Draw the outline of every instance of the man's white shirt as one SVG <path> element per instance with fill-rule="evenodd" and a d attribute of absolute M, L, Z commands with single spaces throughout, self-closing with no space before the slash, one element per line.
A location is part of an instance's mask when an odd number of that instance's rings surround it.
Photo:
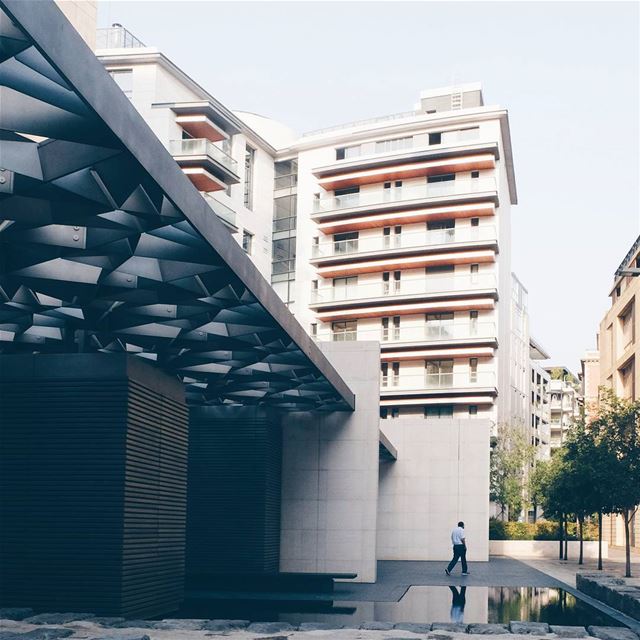
<path fill-rule="evenodd" d="M 455 527 L 452 531 L 451 535 L 452 545 L 460 545 L 464 544 L 465 532 L 464 528 L 460 527 Z"/>

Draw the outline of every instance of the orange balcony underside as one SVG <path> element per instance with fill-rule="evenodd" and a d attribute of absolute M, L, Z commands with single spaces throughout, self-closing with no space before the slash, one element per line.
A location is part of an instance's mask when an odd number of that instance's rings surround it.
<path fill-rule="evenodd" d="M 355 217 L 323 223 L 317 225 L 318 230 L 324 234 L 331 234 L 349 231 L 425 222 L 446 219 L 480 217 L 495 215 L 495 205 L 491 203 L 480 203 L 454 206 L 425 208 L 413 210 L 397 211 L 375 215 L 370 215 L 359 217 Z"/>
<path fill-rule="evenodd" d="M 427 176 L 476 170 L 485 170 L 495 168 L 495 157 L 491 154 L 480 154 L 471 156 L 431 161 L 426 161 L 352 172 L 320 179 L 318 182 L 321 187 L 328 191 L 346 187 L 378 183 L 389 181 L 407 179 Z"/>
<path fill-rule="evenodd" d="M 455 358 L 482 357 L 489 358 L 494 356 L 494 349 L 490 347 L 480 347 L 468 346 L 470 347 L 454 348 L 422 349 L 391 352 L 383 352 L 381 355 L 381 361 L 401 361 L 420 360 L 441 358 Z"/>
<path fill-rule="evenodd" d="M 453 252 L 431 255 L 426 255 L 407 257 L 397 257 L 388 259 L 345 264 L 322 267 L 317 270 L 318 275 L 323 278 L 329 278 L 350 275 L 397 270 L 415 269 L 430 266 L 457 264 L 484 263 L 490 263 L 495 262 L 495 252 L 491 250 L 483 250 L 451 253 Z"/>
<path fill-rule="evenodd" d="M 229 138 L 226 134 L 205 115 L 182 115 L 176 117 L 176 123 L 180 125 L 185 131 L 195 138 L 205 138 L 213 142 L 221 141 Z"/>
<path fill-rule="evenodd" d="M 221 181 L 206 170 L 206 169 L 199 167 L 183 167 L 183 171 L 199 191 L 208 192 L 220 191 L 226 189 L 226 185 Z"/>
<path fill-rule="evenodd" d="M 494 398 L 490 395 L 482 395 L 470 396 L 466 395 L 464 396 L 450 396 L 438 398 L 430 397 L 421 398 L 383 399 L 380 400 L 380 406 L 417 406 L 430 405 L 453 404 L 467 405 L 471 404 L 476 405 L 494 405 Z M 381 394 L 384 395 L 383 389 Z"/>
<path fill-rule="evenodd" d="M 351 309 L 338 309 L 322 312 L 316 314 L 317 319 L 324 322 L 336 320 L 391 316 L 392 315 L 407 315 L 445 311 L 486 310 L 492 310 L 495 304 L 493 298 L 470 298 L 472 299 L 436 301 L 420 303 L 381 305 Z"/>

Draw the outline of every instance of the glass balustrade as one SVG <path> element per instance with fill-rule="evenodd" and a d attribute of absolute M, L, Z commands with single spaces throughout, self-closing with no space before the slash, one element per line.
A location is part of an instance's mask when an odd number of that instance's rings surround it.
<path fill-rule="evenodd" d="M 312 258 L 318 258 L 329 257 L 407 248 L 497 239 L 495 227 L 487 225 L 472 227 L 462 227 L 449 229 L 429 230 L 388 235 L 365 236 L 360 238 L 320 243 L 312 246 Z"/>
<path fill-rule="evenodd" d="M 382 389 L 415 390 L 432 390 L 462 388 L 482 388 L 495 386 L 495 372 L 478 372 L 468 371 L 466 372 L 444 373 L 404 374 L 395 375 L 391 374 L 381 375 L 380 385 Z"/>
<path fill-rule="evenodd" d="M 206 138 L 189 138 L 191 139 L 174 140 L 170 142 L 170 151 L 173 156 L 201 156 L 206 155 L 237 175 L 237 162 L 221 149 Z"/>
<path fill-rule="evenodd" d="M 427 323 L 420 326 L 365 328 L 361 328 L 344 332 L 338 331 L 325 335 L 321 334 L 317 337 L 320 341 L 327 340 L 337 341 L 356 340 L 364 341 L 368 340 L 381 342 L 383 345 L 397 343 L 421 343 L 433 341 L 446 341 L 468 339 L 487 339 L 496 337 L 496 325 L 492 322 L 470 322 L 468 323 Z"/>
<path fill-rule="evenodd" d="M 220 202 L 208 194 L 204 194 L 204 198 L 217 216 L 228 223 L 233 227 L 237 227 L 236 220 L 236 212 L 226 205 Z"/>
<path fill-rule="evenodd" d="M 349 301 L 373 298 L 381 298 L 416 295 L 434 293 L 442 293 L 497 288 L 494 274 L 465 274 L 446 277 L 407 278 L 399 281 L 389 281 L 367 282 L 320 288 L 312 292 L 311 304 L 341 301 Z"/>
<path fill-rule="evenodd" d="M 478 178 L 447 181 L 400 187 L 393 189 L 370 191 L 321 198 L 314 200 L 314 213 L 319 213 L 359 207 L 381 205 L 387 203 L 416 200 L 434 197 L 441 197 L 451 195 L 461 195 L 481 192 L 496 191 L 496 183 L 494 178 Z"/>

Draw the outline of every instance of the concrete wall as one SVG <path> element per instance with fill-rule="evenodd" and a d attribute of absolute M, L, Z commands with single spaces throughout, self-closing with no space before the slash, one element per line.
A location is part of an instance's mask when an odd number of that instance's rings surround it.
<path fill-rule="evenodd" d="M 460 519 L 465 521 L 470 560 L 484 561 L 488 559 L 489 481 L 489 454 L 490 420 L 474 420 L 404 418 L 381 421 L 381 429 L 398 450 L 397 462 L 381 464 L 380 474 L 378 518 L 378 560 L 450 560 L 451 552 L 450 531 Z"/>
<path fill-rule="evenodd" d="M 490 555 L 507 556 L 517 558 L 557 558 L 559 551 L 559 541 L 528 540 L 491 540 L 489 544 Z M 583 544 L 583 550 L 584 558 L 594 559 L 598 557 L 598 541 L 585 541 Z M 579 554 L 579 541 L 569 541 L 568 546 L 568 552 L 569 558 L 578 558 Z M 602 555 L 604 559 L 608 559 L 608 543 L 603 541 L 602 548 Z"/>
<path fill-rule="evenodd" d="M 97 17 L 98 8 L 97 5 L 97 0 L 56 0 L 56 3 L 65 16 L 73 25 L 91 49 L 95 48 L 96 39 Z"/>
<path fill-rule="evenodd" d="M 323 351 L 356 395 L 356 411 L 351 413 L 336 412 L 325 415 L 300 412 L 285 415 L 282 424 L 283 446 L 282 486 L 282 517 L 280 570 L 299 572 L 356 572 L 360 582 L 374 582 L 376 578 L 376 510 L 378 490 L 379 426 L 379 344 L 374 342 L 320 343 Z"/>

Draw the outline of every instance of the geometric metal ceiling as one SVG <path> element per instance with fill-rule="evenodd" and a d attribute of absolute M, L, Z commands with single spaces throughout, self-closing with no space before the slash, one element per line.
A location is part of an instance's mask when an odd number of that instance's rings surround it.
<path fill-rule="evenodd" d="M 27 2 L 0 0 L 0 350 L 5 353 L 130 352 L 183 379 L 191 404 L 260 404 L 287 409 L 349 410 L 354 407 L 354 394 L 295 320 L 158 140 L 53 2 Z"/>

